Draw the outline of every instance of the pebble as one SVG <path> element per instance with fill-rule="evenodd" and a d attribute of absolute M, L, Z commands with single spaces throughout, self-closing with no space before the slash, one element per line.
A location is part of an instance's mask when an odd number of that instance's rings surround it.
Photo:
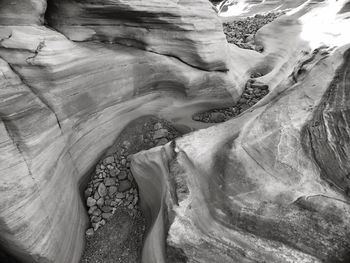
<path fill-rule="evenodd" d="M 89 208 L 88 213 L 89 214 L 93 214 L 94 210 L 98 209 L 97 208 L 97 206 L 93 206 Z"/>
<path fill-rule="evenodd" d="M 114 168 L 114 169 L 110 171 L 110 176 L 112 177 L 116 177 L 120 172 L 121 171 L 117 168 Z"/>
<path fill-rule="evenodd" d="M 215 122 L 217 123 L 225 121 L 225 114 L 218 112 L 215 112 L 211 113 L 211 119 Z"/>
<path fill-rule="evenodd" d="M 108 157 L 104 159 L 104 163 L 106 164 L 110 164 L 114 162 L 114 157 L 112 156 L 108 156 Z"/>
<path fill-rule="evenodd" d="M 92 216 L 91 218 L 91 222 L 96 223 L 100 221 L 101 221 L 102 218 L 99 216 Z"/>
<path fill-rule="evenodd" d="M 110 197 L 114 197 L 112 196 L 117 192 L 118 188 L 115 186 L 110 186 L 108 189 L 108 194 Z"/>
<path fill-rule="evenodd" d="M 125 171 L 121 171 L 119 175 L 118 174 L 118 179 L 121 180 L 123 180 L 127 178 L 127 173 Z"/>
<path fill-rule="evenodd" d="M 95 191 L 94 195 L 94 199 L 97 200 L 101 197 L 100 196 L 97 191 L 96 193 Z"/>
<path fill-rule="evenodd" d="M 124 180 L 122 181 L 121 181 L 119 186 L 118 187 L 118 191 L 120 192 L 124 192 L 130 189 L 131 188 L 131 184 L 128 180 Z"/>
<path fill-rule="evenodd" d="M 159 122 L 154 125 L 154 130 L 159 130 L 163 128 L 161 122 L 160 124 Z"/>
<path fill-rule="evenodd" d="M 165 138 L 163 138 L 159 140 L 156 145 L 157 146 L 166 145 L 164 144 L 168 143 L 168 140 Z"/>
<path fill-rule="evenodd" d="M 100 209 L 95 209 L 92 214 L 94 216 L 98 216 L 102 214 L 100 213 L 102 213 Z"/>
<path fill-rule="evenodd" d="M 162 138 L 167 137 L 169 132 L 168 131 L 167 129 L 158 129 L 160 130 L 156 130 L 154 133 L 153 138 L 154 140 Z"/>
<path fill-rule="evenodd" d="M 102 206 L 102 211 L 105 213 L 107 213 L 111 211 L 112 209 L 112 208 L 108 206 L 104 206 L 103 208 Z"/>
<path fill-rule="evenodd" d="M 102 213 L 102 218 L 107 220 L 111 218 L 113 215 L 112 213 Z"/>
<path fill-rule="evenodd" d="M 123 193 L 117 193 L 116 196 L 117 199 L 121 199 L 125 198 L 125 194 Z"/>
<path fill-rule="evenodd" d="M 106 186 L 102 183 L 100 183 L 98 187 L 98 194 L 102 197 L 106 196 L 107 195 L 107 191 Z"/>
<path fill-rule="evenodd" d="M 94 229 L 92 228 L 90 228 L 86 230 L 86 236 L 90 237 L 94 235 Z"/>
<path fill-rule="evenodd" d="M 106 178 L 104 181 L 105 186 L 111 186 L 116 184 L 116 179 L 114 178 Z"/>
<path fill-rule="evenodd" d="M 96 204 L 96 200 L 90 197 L 88 197 L 87 202 L 87 206 L 90 207 L 94 206 Z"/>
<path fill-rule="evenodd" d="M 104 199 L 102 196 L 96 203 L 99 207 L 103 206 L 104 204 Z"/>

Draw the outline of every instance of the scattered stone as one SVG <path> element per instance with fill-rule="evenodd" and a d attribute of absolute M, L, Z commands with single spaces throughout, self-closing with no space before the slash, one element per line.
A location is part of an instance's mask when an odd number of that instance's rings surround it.
<path fill-rule="evenodd" d="M 104 206 L 103 208 L 102 206 L 102 211 L 105 213 L 107 213 L 111 211 L 112 209 L 112 208 L 108 206 Z"/>
<path fill-rule="evenodd" d="M 96 204 L 96 200 L 90 197 L 88 197 L 87 202 L 87 206 L 90 207 L 94 206 Z"/>
<path fill-rule="evenodd" d="M 114 169 L 110 171 L 110 176 L 112 177 L 116 177 L 120 172 L 121 171 L 117 168 L 114 168 Z"/>
<path fill-rule="evenodd" d="M 100 216 L 101 214 L 102 213 L 100 209 L 95 209 L 92 214 L 94 216 Z"/>
<path fill-rule="evenodd" d="M 113 215 L 112 213 L 102 213 L 102 218 L 107 220 L 111 218 Z"/>
<path fill-rule="evenodd" d="M 135 216 L 139 210 L 137 203 L 139 199 L 138 193 L 130 167 L 130 154 L 157 145 L 163 145 L 174 138 L 178 137 L 179 133 L 164 121 L 159 121 L 154 118 L 145 124 L 142 129 L 141 134 L 136 134 L 129 136 L 132 140 L 125 140 L 116 147 L 117 150 L 101 160 L 96 166 L 93 174 L 87 188 L 84 193 L 88 207 L 88 212 L 92 228 L 89 228 L 89 233 L 92 234 L 107 222 L 118 209 L 123 209 L 128 208 Z M 143 148 L 135 151 L 135 145 Z"/>
<path fill-rule="evenodd" d="M 125 194 L 123 193 L 117 193 L 116 197 L 117 199 L 121 199 L 125 198 Z"/>
<path fill-rule="evenodd" d="M 225 114 L 220 112 L 212 112 L 211 115 L 211 119 L 215 122 L 217 123 L 225 121 Z"/>
<path fill-rule="evenodd" d="M 97 200 L 101 197 L 100 196 L 97 191 L 96 193 L 95 191 L 94 195 L 94 199 Z"/>
<path fill-rule="evenodd" d="M 102 183 L 100 183 L 98 187 L 98 194 L 102 197 L 106 196 L 107 195 L 107 191 L 106 186 Z"/>
<path fill-rule="evenodd" d="M 235 105 L 231 107 L 219 109 L 216 109 L 205 112 L 200 113 L 193 116 L 193 119 L 209 123 L 218 123 L 237 116 L 248 109 L 254 105 L 265 96 L 269 93 L 268 85 L 257 81 L 251 78 L 246 84 L 245 89 L 243 92 L 241 97 Z"/>
<path fill-rule="evenodd" d="M 108 157 L 104 159 L 104 164 L 110 164 L 114 162 L 114 157 L 112 156 L 108 156 Z"/>
<path fill-rule="evenodd" d="M 109 186 L 111 186 L 116 184 L 116 179 L 114 178 L 106 178 L 104 181 L 104 185 L 108 187 Z"/>
<path fill-rule="evenodd" d="M 125 171 L 121 171 L 118 176 L 118 179 L 121 180 L 125 180 L 127 177 L 127 173 Z"/>
<path fill-rule="evenodd" d="M 93 213 L 97 208 L 97 206 L 93 206 L 89 208 L 88 213 L 89 215 L 93 214 Z"/>
<path fill-rule="evenodd" d="M 104 198 L 102 197 L 95 203 L 100 207 L 102 207 L 104 204 Z"/>
<path fill-rule="evenodd" d="M 91 218 L 91 222 L 96 223 L 100 221 L 101 221 L 102 218 L 99 216 L 92 216 Z"/>
<path fill-rule="evenodd" d="M 118 188 L 115 186 L 110 186 L 108 189 L 108 195 L 112 198 L 115 193 L 117 192 Z"/>
<path fill-rule="evenodd" d="M 162 124 L 159 122 L 154 125 L 154 130 L 159 130 L 163 128 Z"/>
<path fill-rule="evenodd" d="M 118 189 L 119 192 L 124 192 L 130 189 L 131 188 L 131 184 L 128 180 L 125 180 L 121 181 L 119 186 Z"/>
<path fill-rule="evenodd" d="M 89 237 L 90 237 L 94 235 L 94 231 L 93 228 L 90 228 L 86 230 L 86 236 Z"/>
<path fill-rule="evenodd" d="M 168 140 L 165 138 L 161 138 L 163 139 L 160 139 L 156 145 L 157 146 L 166 145 L 164 144 L 168 143 Z"/>
<path fill-rule="evenodd" d="M 278 17 L 284 13 L 280 12 L 278 13 L 271 13 L 264 15 L 256 15 L 253 17 L 249 17 L 241 20 L 231 21 L 223 24 L 224 32 L 226 36 L 228 42 L 236 45 L 241 48 L 255 50 L 259 52 L 263 52 L 263 46 L 256 44 L 254 39 L 255 35 L 260 28 L 276 19 Z"/>
<path fill-rule="evenodd" d="M 162 138 L 167 137 L 169 132 L 168 131 L 167 129 L 163 129 L 163 128 L 159 130 L 156 130 L 153 136 L 153 139 L 158 139 Z"/>

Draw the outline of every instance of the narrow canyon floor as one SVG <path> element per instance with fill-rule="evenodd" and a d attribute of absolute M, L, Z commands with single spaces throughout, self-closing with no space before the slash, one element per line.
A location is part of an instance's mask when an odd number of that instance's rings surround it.
<path fill-rule="evenodd" d="M 95 170 L 90 176 L 90 180 L 84 194 L 90 219 L 90 225 L 86 232 L 86 246 L 80 263 L 98 263 L 127 262 L 132 263 L 141 262 L 141 255 L 144 238 L 147 227 L 147 222 L 139 206 L 139 199 L 137 186 L 130 170 L 129 155 L 164 144 L 182 135 L 170 123 L 152 116 L 146 116 L 131 122 L 123 131 L 112 146 L 108 149 L 96 166 Z M 236 117 L 254 105 L 269 93 L 269 86 L 257 80 L 262 75 L 256 72 L 246 84 L 240 99 L 234 105 L 224 108 L 219 108 L 195 114 L 192 120 L 208 123 L 220 123 Z M 283 13 L 269 13 L 243 19 L 230 21 L 223 24 L 225 34 L 228 42 L 237 45 L 242 48 L 262 52 L 262 47 L 255 44 L 254 39 L 255 34 L 261 28 L 275 19 Z M 105 191 L 105 197 L 101 199 L 101 192 Z"/>
<path fill-rule="evenodd" d="M 141 253 L 144 236 L 146 230 L 147 224 L 145 217 L 139 207 L 139 200 L 137 186 L 131 174 L 128 156 L 135 153 L 157 146 L 162 145 L 182 135 L 169 122 L 150 116 L 146 116 L 138 119 L 130 123 L 123 131 L 112 146 L 108 149 L 96 166 L 95 170 L 90 176 L 89 182 L 84 193 L 90 218 L 90 225 L 86 232 L 86 246 L 80 263 L 97 263 L 128 262 L 130 263 L 141 262 Z"/>

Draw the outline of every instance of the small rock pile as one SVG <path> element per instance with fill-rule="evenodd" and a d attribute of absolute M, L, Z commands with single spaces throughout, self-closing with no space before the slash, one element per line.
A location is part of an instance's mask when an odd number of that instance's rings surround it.
<path fill-rule="evenodd" d="M 144 121 L 140 120 L 131 125 L 122 132 L 114 146 L 107 152 L 107 156 L 98 163 L 84 194 L 92 228 L 89 228 L 86 232 L 86 236 L 91 236 L 112 217 L 114 213 L 118 211 L 117 209 L 123 207 L 129 210 L 131 215 L 135 215 L 139 210 L 138 203 L 138 193 L 137 186 L 130 169 L 129 155 L 156 146 L 164 145 L 181 134 L 167 122 L 153 117 L 148 117 Z"/>
<path fill-rule="evenodd" d="M 138 199 L 138 193 L 130 168 L 130 163 L 125 156 L 119 156 L 121 157 L 111 155 L 105 158 L 97 164 L 95 172 L 92 179 L 89 183 L 85 193 L 86 203 L 89 209 L 88 212 L 93 228 L 88 229 L 86 233 L 88 235 L 92 235 L 98 228 L 106 223 L 106 221 L 112 217 L 118 206 L 124 206 L 133 211 L 137 205 Z"/>
<path fill-rule="evenodd" d="M 209 123 L 220 123 L 237 116 L 254 105 L 269 93 L 268 85 L 257 81 L 251 78 L 246 84 L 245 89 L 242 95 L 237 104 L 231 107 L 224 108 L 220 109 L 216 109 L 200 113 L 193 116 L 193 120 Z"/>
<path fill-rule="evenodd" d="M 263 52 L 263 47 L 260 45 L 255 45 L 254 41 L 254 37 L 258 30 L 265 25 L 271 22 L 284 13 L 280 12 L 278 13 L 269 13 L 265 15 L 255 15 L 254 17 L 250 17 L 240 20 L 229 22 L 223 24 L 224 32 L 229 43 L 233 43 L 241 48 L 255 50 L 259 52 Z"/>

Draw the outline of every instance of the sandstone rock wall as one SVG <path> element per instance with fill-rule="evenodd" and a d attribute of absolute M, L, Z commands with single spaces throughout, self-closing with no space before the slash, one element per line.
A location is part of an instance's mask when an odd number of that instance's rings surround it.
<path fill-rule="evenodd" d="M 71 0 L 62 0 L 60 1 L 48 1 L 48 8 L 46 16 L 50 25 L 64 34 L 72 40 L 78 41 L 95 40 L 132 46 L 160 54 L 174 57 L 192 66 L 206 70 L 227 71 L 228 69 L 225 48 L 227 44 L 221 31 L 222 27 L 208 0 L 182 1 L 160 1 L 156 0 L 148 1 L 130 0 L 106 1 L 102 0 L 86 2 Z"/>
<path fill-rule="evenodd" d="M 268 84 L 272 91 L 249 112 L 231 122 L 195 133 L 177 141 L 178 157 L 168 147 L 165 154 L 154 148 L 152 157 L 142 154 L 134 159 L 147 172 L 137 180 L 144 190 L 143 201 L 159 209 L 148 211 L 156 224 L 145 244 L 144 262 L 164 262 L 169 255 L 201 261 L 228 262 L 232 261 L 251 262 L 263 258 L 269 262 L 315 262 L 332 258 L 344 260 L 348 246 L 346 223 L 349 217 L 346 189 L 340 185 L 348 169 L 345 163 L 347 152 L 346 128 L 338 131 L 337 127 L 347 125 L 346 118 L 338 118 L 346 114 L 346 88 L 337 87 L 333 100 L 325 100 L 332 113 L 330 118 L 322 124 L 320 134 L 332 134 L 333 138 L 344 136 L 341 146 L 335 146 L 334 140 L 316 147 L 312 158 L 304 152 L 300 133 L 317 112 L 327 114 L 325 108 L 316 109 L 341 63 L 344 49 L 328 48 L 324 54 L 311 59 L 312 63 L 305 63 L 312 50 L 307 41 L 299 37 L 306 23 L 298 21 L 303 12 L 283 18 L 261 32 L 259 41 L 268 47 L 262 54 L 227 45 L 220 24 L 207 1 L 49 1 L 46 17 L 50 27 L 42 26 L 45 3 L 39 0 L 24 3 L 1 1 L 0 6 L 0 189 L 0 247 L 25 262 L 78 262 L 83 245 L 86 213 L 78 193 L 79 182 L 128 123 L 141 116 L 154 114 L 191 129 L 205 128 L 209 126 L 191 120 L 192 113 L 237 101 L 250 74 L 259 72 L 265 75 L 259 79 Z M 149 163 L 163 184 L 158 195 L 147 195 L 147 176 Z M 325 148 L 339 174 L 330 175 L 322 156 Z M 164 237 L 169 234 L 167 244 L 154 237 Z M 312 137 L 302 136 L 303 142 L 316 140 Z M 167 166 L 167 161 L 177 159 L 178 163 Z M 328 180 L 338 186 L 341 190 L 330 187 Z M 168 184 L 170 176 L 174 176 L 175 182 Z M 306 64 L 306 74 L 300 68 Z"/>

